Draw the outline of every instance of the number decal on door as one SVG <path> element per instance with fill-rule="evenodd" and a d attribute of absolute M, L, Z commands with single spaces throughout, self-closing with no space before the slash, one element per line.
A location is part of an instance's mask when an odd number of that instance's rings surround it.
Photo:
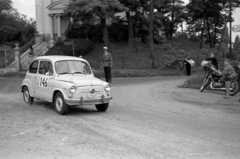
<path fill-rule="evenodd" d="M 48 84 L 48 77 L 40 77 L 39 86 L 45 88 L 47 88 Z"/>

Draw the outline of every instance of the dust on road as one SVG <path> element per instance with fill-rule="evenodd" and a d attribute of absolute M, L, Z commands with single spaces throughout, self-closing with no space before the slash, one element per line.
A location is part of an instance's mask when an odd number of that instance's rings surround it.
<path fill-rule="evenodd" d="M 64 116 L 58 115 L 50 104 L 42 101 L 36 100 L 32 106 L 25 104 L 20 93 L 20 87 L 21 79 L 8 79 L 2 78 L 0 84 L 1 89 L 0 94 L 0 119 L 1 123 L 0 136 L 0 159 L 43 159 L 94 159 L 98 158 L 109 159 L 155 159 L 164 158 L 175 159 L 187 158 L 191 159 L 200 158 L 217 158 L 236 159 L 240 158 L 240 107 L 236 96 L 227 100 L 222 98 L 223 92 L 206 91 L 201 94 L 198 90 L 190 89 L 184 89 L 176 87 L 185 81 L 187 77 L 156 77 L 152 78 L 116 79 L 112 85 L 112 93 L 114 98 L 111 102 L 108 111 L 104 113 L 97 112 L 94 106 L 84 107 L 71 109 L 68 115 Z"/>

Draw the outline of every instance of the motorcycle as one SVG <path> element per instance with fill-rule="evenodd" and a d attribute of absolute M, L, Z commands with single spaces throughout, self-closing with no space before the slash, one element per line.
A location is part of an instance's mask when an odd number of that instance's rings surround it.
<path fill-rule="evenodd" d="M 207 61 L 203 61 L 201 65 L 207 72 L 202 84 L 200 88 L 200 92 L 203 92 L 205 88 L 209 85 L 212 90 L 222 91 L 226 91 L 225 85 L 225 81 L 223 75 L 223 73 L 215 68 L 215 66 L 210 63 L 212 62 Z M 232 78 L 230 82 L 230 96 L 233 96 L 238 93 L 238 88 L 239 86 L 237 80 L 237 75 L 236 73 L 232 75 Z"/>

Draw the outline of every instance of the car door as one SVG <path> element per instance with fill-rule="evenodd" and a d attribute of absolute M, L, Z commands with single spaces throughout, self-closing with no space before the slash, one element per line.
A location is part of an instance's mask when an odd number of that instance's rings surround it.
<path fill-rule="evenodd" d="M 39 70 L 38 88 L 39 99 L 40 98 L 49 101 L 51 101 L 53 92 L 54 76 L 53 69 L 51 61 L 46 60 L 42 60 L 40 61 Z"/>
<path fill-rule="evenodd" d="M 38 60 L 35 61 L 33 61 L 29 67 L 29 70 L 27 74 L 28 78 L 30 81 L 29 89 L 31 96 L 36 97 L 37 97 L 37 87 L 38 87 L 37 83 L 38 79 L 37 80 L 38 74 L 37 74 L 39 62 Z"/>

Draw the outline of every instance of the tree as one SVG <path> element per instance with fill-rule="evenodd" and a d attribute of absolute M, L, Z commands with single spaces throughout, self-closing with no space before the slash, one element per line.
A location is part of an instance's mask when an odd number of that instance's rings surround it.
<path fill-rule="evenodd" d="M 152 52 L 153 50 L 153 0 L 150 0 L 150 12 L 149 10 L 150 15 L 148 16 L 150 16 L 149 25 L 149 49 L 150 59 L 152 60 L 151 67 L 154 68 L 155 66 L 154 61 L 154 57 Z"/>
<path fill-rule="evenodd" d="M 31 40 L 34 36 L 36 32 L 35 21 L 32 19 L 27 19 L 27 17 L 26 16 L 21 14 L 16 10 L 12 8 L 12 1 L 10 0 L 0 0 L 0 21 L 1 19 L 0 28 L 0 44 L 2 43 L 17 42 L 23 45 L 24 44 Z"/>
<path fill-rule="evenodd" d="M 127 10 L 127 8 L 119 2 L 119 0 L 92 0 L 76 0 L 74 1 L 70 2 L 65 11 L 65 14 L 70 15 L 68 16 L 73 17 L 75 23 L 83 23 L 88 22 L 95 23 L 99 23 L 99 19 L 102 26 L 102 30 L 104 39 L 104 45 L 108 47 L 110 52 L 112 52 L 110 44 L 107 26 L 106 20 L 109 19 L 115 19 L 114 15 L 118 12 Z"/>
<path fill-rule="evenodd" d="M 240 0 L 215 0 L 209 1 L 211 0 L 190 0 L 190 2 L 187 7 L 189 12 L 189 18 L 188 25 L 190 26 L 187 28 L 199 36 L 199 32 L 201 32 L 201 41 L 200 48 L 202 48 L 202 44 L 204 39 L 205 40 L 207 44 L 208 42 L 210 47 L 215 47 L 215 44 L 219 43 L 219 36 L 221 32 L 222 29 L 226 23 L 231 21 L 234 19 L 230 19 L 230 9 L 231 11 L 235 8 L 240 5 Z M 231 5 L 233 7 L 230 7 L 230 3 Z"/>
<path fill-rule="evenodd" d="M 163 15 L 162 18 L 162 22 L 164 26 L 164 30 L 165 34 L 168 39 L 172 39 L 173 35 L 176 31 L 178 27 L 178 25 L 182 23 L 186 17 L 185 7 L 182 0 L 160 0 L 162 1 L 158 1 L 157 7 L 156 9 Z"/>
<path fill-rule="evenodd" d="M 128 40 L 132 39 L 134 38 L 133 31 L 132 17 L 131 13 L 135 12 L 139 6 L 140 2 L 139 4 L 139 0 L 119 0 L 121 4 L 122 4 L 129 9 L 126 11 L 126 15 L 128 26 Z"/>
<path fill-rule="evenodd" d="M 239 54 L 240 54 L 239 51 L 240 53 L 240 39 L 238 34 L 235 38 L 235 41 L 233 47 L 233 51 L 236 56 Z"/>

